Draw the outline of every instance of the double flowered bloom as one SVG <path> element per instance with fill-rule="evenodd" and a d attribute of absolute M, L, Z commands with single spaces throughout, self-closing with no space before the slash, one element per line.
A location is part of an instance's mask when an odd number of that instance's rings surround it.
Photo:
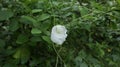
<path fill-rule="evenodd" d="M 67 35 L 67 28 L 66 30 L 65 26 L 59 25 L 55 25 L 57 26 L 53 26 L 51 33 L 51 40 L 55 43 L 59 45 L 62 45 L 66 39 Z"/>

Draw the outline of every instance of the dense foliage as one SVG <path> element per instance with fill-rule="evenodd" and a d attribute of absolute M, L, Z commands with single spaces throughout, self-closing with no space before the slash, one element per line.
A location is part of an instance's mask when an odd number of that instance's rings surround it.
<path fill-rule="evenodd" d="M 108 67 L 120 67 L 120 7 L 120 0 L 67 0 L 0 0 L 0 67 L 56 67 Z M 65 25 L 68 30 L 67 35 L 68 33 L 68 36 L 66 40 L 62 46 L 58 46 L 52 43 L 50 39 L 51 29 L 54 25 L 59 25 L 57 24 Z M 59 56 L 60 54 L 61 58 L 57 56 Z"/>

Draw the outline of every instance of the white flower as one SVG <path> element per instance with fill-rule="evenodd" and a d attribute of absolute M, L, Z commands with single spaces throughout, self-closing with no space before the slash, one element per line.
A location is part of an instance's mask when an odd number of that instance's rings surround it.
<path fill-rule="evenodd" d="M 55 43 L 59 45 L 62 45 L 65 40 L 66 40 L 67 34 L 66 35 L 67 31 L 68 30 L 64 27 L 66 26 L 59 25 L 57 25 L 53 27 L 51 33 L 51 40 Z"/>

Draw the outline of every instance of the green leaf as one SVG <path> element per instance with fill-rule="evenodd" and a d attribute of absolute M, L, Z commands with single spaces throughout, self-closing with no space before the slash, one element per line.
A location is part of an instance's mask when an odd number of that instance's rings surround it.
<path fill-rule="evenodd" d="M 84 60 L 79 56 L 78 55 L 75 59 L 75 62 L 78 63 L 82 62 Z M 77 65 L 78 65 L 78 64 L 77 63 Z"/>
<path fill-rule="evenodd" d="M 17 65 L 9 63 L 5 63 L 2 67 L 19 67 Z"/>
<path fill-rule="evenodd" d="M 117 23 L 112 22 L 111 24 L 110 22 L 110 27 L 113 29 L 117 29 Z"/>
<path fill-rule="evenodd" d="M 51 17 L 47 14 L 43 14 L 39 17 L 38 17 L 37 21 L 40 22 L 38 21 L 43 21 Z"/>
<path fill-rule="evenodd" d="M 24 47 L 20 47 L 20 49 L 19 47 L 13 56 L 15 59 L 20 59 L 22 64 L 26 63 L 30 57 L 30 50 L 29 52 L 28 48 Z"/>
<path fill-rule="evenodd" d="M 33 8 L 32 13 L 38 13 L 42 11 L 42 9 L 34 9 Z"/>
<path fill-rule="evenodd" d="M 85 58 L 87 56 L 85 51 L 83 50 L 82 49 L 79 53 L 79 55 L 81 58 Z"/>
<path fill-rule="evenodd" d="M 5 41 L 1 39 L 0 40 L 0 48 L 3 48 L 5 45 Z"/>
<path fill-rule="evenodd" d="M 15 59 L 19 59 L 21 54 L 21 50 L 19 49 L 18 49 L 13 56 Z"/>
<path fill-rule="evenodd" d="M 23 0 L 25 5 L 34 4 L 39 1 L 37 0 Z"/>
<path fill-rule="evenodd" d="M 81 29 L 84 29 L 90 31 L 91 25 L 90 23 L 81 23 Z"/>
<path fill-rule="evenodd" d="M 29 52 L 28 48 L 24 48 L 22 49 L 21 58 L 21 63 L 24 64 L 29 60 L 30 56 L 30 50 Z"/>
<path fill-rule="evenodd" d="M 33 59 L 30 63 L 30 66 L 32 67 L 40 63 L 38 59 L 37 57 L 37 59 Z"/>
<path fill-rule="evenodd" d="M 27 36 L 27 35 L 20 34 L 17 39 L 16 42 L 16 43 L 21 44 L 22 44 L 28 41 L 29 40 Z"/>
<path fill-rule="evenodd" d="M 0 10 L 0 21 L 6 20 L 13 16 L 13 12 L 6 10 Z"/>
<path fill-rule="evenodd" d="M 38 34 L 42 33 L 41 30 L 37 29 L 38 28 L 33 28 L 31 31 L 32 34 Z"/>
<path fill-rule="evenodd" d="M 37 23 L 37 21 L 33 18 L 29 16 L 21 16 L 20 22 L 21 21 L 23 23 L 28 24 Z"/>
<path fill-rule="evenodd" d="M 120 0 L 117 0 L 117 1 L 120 6 Z"/>
<path fill-rule="evenodd" d="M 51 43 L 50 37 L 46 36 L 42 36 L 43 40 L 49 43 L 50 45 Z"/>
<path fill-rule="evenodd" d="M 32 36 L 30 40 L 33 42 L 35 42 L 42 41 L 41 37 L 35 36 L 33 38 Z"/>
<path fill-rule="evenodd" d="M 80 8 L 81 16 L 87 15 L 89 13 L 88 8 L 84 7 L 82 7 Z"/>
<path fill-rule="evenodd" d="M 95 64 L 94 67 L 102 67 L 98 64 Z"/>
<path fill-rule="evenodd" d="M 81 67 L 87 67 L 89 66 L 85 63 L 81 63 L 80 66 Z"/>
<path fill-rule="evenodd" d="M 99 49 L 99 53 L 102 58 L 105 54 L 104 50 L 103 49 Z"/>
<path fill-rule="evenodd" d="M 40 27 L 41 31 L 46 31 L 48 28 L 49 30 L 50 24 L 49 20 L 48 22 L 46 22 L 42 23 Z"/>
<path fill-rule="evenodd" d="M 12 21 L 11 22 L 9 28 L 10 31 L 17 31 L 15 30 L 19 29 L 19 25 L 18 21 L 14 20 Z"/>
<path fill-rule="evenodd" d="M 99 3 L 97 3 L 93 1 L 90 2 L 92 7 L 97 9 L 98 10 L 104 11 L 102 10 L 104 10 L 103 5 L 102 5 Z"/>

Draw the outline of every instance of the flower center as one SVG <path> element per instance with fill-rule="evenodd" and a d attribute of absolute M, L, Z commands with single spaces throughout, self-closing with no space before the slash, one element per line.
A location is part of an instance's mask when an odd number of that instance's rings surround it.
<path fill-rule="evenodd" d="M 58 28 L 56 28 L 56 33 L 61 34 L 62 34 L 63 30 L 62 30 Z"/>

